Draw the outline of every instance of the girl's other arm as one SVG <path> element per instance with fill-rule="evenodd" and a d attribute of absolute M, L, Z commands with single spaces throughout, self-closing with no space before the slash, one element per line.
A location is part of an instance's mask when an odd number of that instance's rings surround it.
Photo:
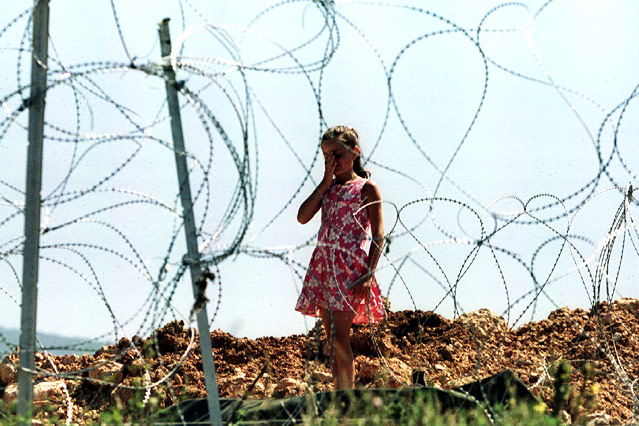
<path fill-rule="evenodd" d="M 367 206 L 371 229 L 372 242 L 370 246 L 367 262 L 368 272 L 372 273 L 375 269 L 378 261 L 381 254 L 384 241 L 384 231 L 382 213 L 381 195 L 379 189 L 376 184 L 369 180 L 365 184 L 362 190 L 362 194 L 365 198 L 365 203 L 374 203 Z"/>
<path fill-rule="evenodd" d="M 317 187 L 311 194 L 302 204 L 298 210 L 297 219 L 300 224 L 305 224 L 311 220 L 321 207 L 321 199 L 331 183 L 336 164 L 334 154 L 325 155 L 325 170 L 323 179 Z"/>
<path fill-rule="evenodd" d="M 304 202 L 303 202 L 298 211 L 297 217 L 298 223 L 305 224 L 311 220 L 321 207 L 321 200 L 328 187 L 330 183 L 330 181 L 327 185 L 323 180 L 318 186 Z"/>
<path fill-rule="evenodd" d="M 381 195 L 379 189 L 376 184 L 369 180 L 363 185 L 362 194 L 365 203 L 374 203 L 367 206 L 371 229 L 372 241 L 369 250 L 365 275 L 361 278 L 361 282 L 354 288 L 354 294 L 356 298 L 361 298 L 366 296 L 370 288 L 370 280 L 374 273 L 379 259 L 381 255 L 384 242 L 384 232 L 381 202 Z"/>

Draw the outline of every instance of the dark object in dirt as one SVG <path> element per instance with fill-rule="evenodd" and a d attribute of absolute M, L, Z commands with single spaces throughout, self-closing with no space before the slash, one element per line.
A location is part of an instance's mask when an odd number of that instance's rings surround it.
<path fill-rule="evenodd" d="M 307 414 L 311 409 L 320 418 L 329 407 L 337 408 L 340 415 L 349 418 L 349 413 L 360 413 L 359 404 L 369 404 L 375 398 L 380 398 L 380 403 L 387 406 L 401 401 L 403 405 L 411 405 L 418 401 L 436 400 L 443 411 L 457 411 L 461 409 L 471 409 L 479 406 L 478 401 L 484 401 L 494 406 L 507 404 L 512 397 L 519 401 L 536 402 L 535 396 L 529 391 L 512 371 L 506 370 L 491 377 L 448 391 L 426 387 L 416 387 L 397 389 L 357 389 L 350 391 L 321 392 L 316 394 L 279 399 L 262 400 L 220 399 L 222 419 L 226 423 L 240 420 L 247 421 L 267 420 L 276 422 L 283 421 L 302 421 L 302 414 Z M 182 402 L 160 413 L 158 418 L 163 422 L 182 424 L 182 416 L 187 425 L 209 420 L 207 403 L 206 399 L 197 399 Z M 236 418 L 241 412 L 241 419 Z"/>
<path fill-rule="evenodd" d="M 452 389 L 461 393 L 469 395 L 480 401 L 487 403 L 493 406 L 499 405 L 508 407 L 512 399 L 518 402 L 533 403 L 540 402 L 535 396 L 522 382 L 517 375 L 507 369 L 490 377 Z"/>
<path fill-rule="evenodd" d="M 434 388 L 404 388 L 402 389 L 357 389 L 353 391 L 334 391 L 280 399 L 260 400 L 220 399 L 220 406 L 222 418 L 225 424 L 238 421 L 267 421 L 277 423 L 287 422 L 296 423 L 303 421 L 302 416 L 308 415 L 310 411 L 315 411 L 315 415 L 320 418 L 331 407 L 337 408 L 339 417 L 357 419 L 349 416 L 363 411 L 361 404 L 370 404 L 374 397 L 380 398 L 381 404 L 388 405 L 400 402 L 404 405 L 410 405 L 420 401 L 439 401 L 442 411 L 456 411 L 465 407 L 479 406 L 473 399 L 455 391 L 446 391 Z M 156 420 L 166 425 L 194 425 L 209 421 L 207 401 L 204 398 L 184 401 L 161 412 Z M 183 417 L 186 423 L 181 422 Z"/>

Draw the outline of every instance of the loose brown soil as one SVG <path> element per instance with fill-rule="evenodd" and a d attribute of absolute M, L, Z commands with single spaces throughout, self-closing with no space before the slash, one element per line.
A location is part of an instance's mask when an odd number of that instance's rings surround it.
<path fill-rule="evenodd" d="M 583 389 L 583 367 L 588 363 L 595 367 L 594 380 L 588 383 L 588 392 L 597 383 L 595 398 L 597 406 L 588 410 L 602 424 L 626 424 L 639 422 L 639 417 L 633 417 L 633 405 L 637 405 L 639 367 L 639 299 L 621 299 L 611 304 L 601 303 L 592 311 L 562 308 L 551 313 L 546 319 L 509 330 L 503 318 L 487 310 L 478 310 L 452 321 L 432 312 L 410 311 L 390 312 L 387 320 L 373 326 L 354 326 L 351 340 L 355 353 L 356 385 L 360 387 L 410 387 L 412 370 L 424 370 L 427 384 L 448 389 L 486 377 L 508 368 L 514 371 L 528 387 L 550 407 L 552 403 L 553 389 L 549 369 L 563 359 L 573 370 L 572 383 L 575 393 Z M 57 415 L 64 421 L 70 414 L 72 421 L 82 424 L 99 420 L 99 413 L 114 406 L 125 408 L 131 400 L 144 401 L 144 392 L 132 388 L 162 382 L 150 390 L 147 408 L 155 410 L 170 406 L 181 399 L 205 397 L 202 363 L 195 332 L 185 328 L 182 322 L 171 322 L 146 339 L 120 340 L 117 345 L 104 347 L 93 355 L 36 356 L 36 366 L 41 373 L 35 388 L 36 407 L 52 406 L 52 415 L 40 408 L 37 417 Z M 324 347 L 325 335 L 320 326 L 305 335 L 294 335 L 282 338 L 266 337 L 256 339 L 236 338 L 220 330 L 211 333 L 220 396 L 256 398 L 282 397 L 331 389 L 329 369 Z M 17 354 L 12 353 L 0 365 L 0 395 L 5 401 L 15 399 Z M 567 414 L 576 415 L 575 408 L 568 402 L 564 408 Z"/>

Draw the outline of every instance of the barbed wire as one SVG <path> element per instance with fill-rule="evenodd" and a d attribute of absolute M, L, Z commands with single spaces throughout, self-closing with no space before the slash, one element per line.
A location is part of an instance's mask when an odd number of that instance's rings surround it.
<path fill-rule="evenodd" d="M 494 306 L 513 328 L 528 314 L 533 321 L 544 299 L 558 309 L 551 290 L 555 284 L 569 280 L 580 285 L 590 307 L 599 315 L 602 330 L 613 321 L 610 312 L 598 313 L 601 302 L 629 295 L 622 265 L 637 260 L 639 232 L 632 211 L 637 204 L 631 185 L 638 176 L 618 145 L 639 91 L 639 84 L 620 100 L 602 102 L 579 88 L 561 84 L 546 62 L 533 33 L 538 19 L 550 13 L 550 0 L 536 9 L 523 2 L 503 3 L 486 11 L 473 28 L 433 10 L 400 3 L 284 0 L 248 17 L 246 26 L 215 23 L 194 0 L 178 1 L 182 29 L 170 57 L 153 59 L 151 53 L 137 56 L 131 29 L 122 28 L 127 7 L 109 0 L 115 34 L 107 43 L 121 45 L 125 58 L 91 57 L 69 64 L 60 48 L 67 42 L 52 32 L 47 87 L 49 99 L 44 141 L 59 157 L 45 158 L 46 190 L 42 199 L 43 212 L 41 268 L 52 274 L 61 269 L 93 292 L 113 329 L 67 346 L 40 346 L 41 351 L 82 351 L 108 339 L 126 339 L 117 352 L 97 365 L 71 372 L 60 372 L 49 354 L 52 370 L 36 369 L 35 375 L 113 384 L 86 374 L 132 353 L 143 360 L 143 351 L 133 343 L 135 336 L 154 335 L 159 327 L 175 318 L 194 324 L 178 301 L 190 261 L 212 270 L 217 293 L 213 298 L 212 326 L 222 314 L 222 289 L 232 287 L 225 275 L 225 266 L 242 259 L 280 261 L 291 273 L 292 286 L 299 293 L 307 263 L 306 255 L 319 234 L 301 236 L 281 231 L 292 226 L 285 215 L 316 182 L 313 175 L 321 166 L 320 143 L 295 144 L 297 127 L 278 118 L 280 112 L 268 107 L 270 78 L 283 78 L 307 88 L 298 98 L 312 99 L 302 115 L 315 118 L 315 127 L 308 132 L 317 142 L 329 123 L 330 74 L 349 52 L 351 40 L 361 40 L 381 72 L 385 86 L 378 94 L 383 112 L 378 131 L 364 147 L 364 161 L 379 173 L 387 228 L 386 247 L 377 270 L 388 299 L 399 299 L 414 310 L 429 311 L 424 318 L 417 316 L 418 343 L 423 340 L 422 322 L 449 306 L 452 318 L 460 318 L 471 305 L 460 294 L 464 285 L 483 274 L 494 274 L 503 296 Z M 561 196 L 544 191 L 526 198 L 499 195 L 490 199 L 466 183 L 464 174 L 454 172 L 487 110 L 499 72 L 535 87 L 554 90 L 594 148 L 597 172 L 583 184 L 564 187 Z M 423 128 L 410 123 L 411 110 L 400 105 L 398 87 L 419 75 L 405 77 L 400 71 L 420 45 L 447 37 L 460 37 L 478 61 L 474 66 L 480 96 L 464 94 L 464 101 L 473 106 L 470 116 L 460 117 L 450 133 L 459 134 L 444 159 L 431 140 L 418 136 Z M 186 259 L 181 241 L 183 213 L 178 206 L 181 182 L 170 189 L 160 176 L 144 177 L 144 161 L 162 163 L 157 175 L 166 173 L 174 148 L 167 131 L 166 101 L 154 92 L 166 82 L 163 67 L 168 64 L 183 77 L 177 83 L 189 133 L 186 156 L 189 162 L 201 258 Z M 0 50 L 15 60 L 15 81 L 6 80 L 1 91 L 0 148 L 16 157 L 15 141 L 26 132 L 25 113 L 31 103 L 23 74 L 31 52 L 31 8 L 0 25 Z M 24 204 L 21 168 L 16 164 L 0 173 L 0 288 L 1 305 L 18 309 L 23 238 L 18 226 Z M 431 20 L 433 27 L 417 28 L 387 57 L 365 26 L 359 12 L 375 8 Z M 485 44 L 490 34 L 524 34 L 529 52 L 541 76 L 500 63 Z M 639 414 L 635 382 L 617 352 L 615 340 L 593 334 L 588 338 L 604 355 L 619 391 L 632 397 L 634 418 Z M 153 389 L 165 383 L 175 402 L 171 380 L 194 347 L 195 332 L 191 328 L 189 345 L 157 380 L 145 370 L 142 386 L 117 385 L 124 389 L 143 390 L 146 405 Z M 279 12 L 316 26 L 292 42 L 260 24 Z M 398 384 L 411 385 L 394 372 L 380 346 L 380 328 L 371 324 L 369 330 L 377 359 Z M 263 160 L 275 151 L 273 140 L 281 142 L 293 161 L 271 171 Z M 490 28 L 500 12 L 523 9 L 527 16 L 525 22 Z M 141 295 L 134 306 L 120 307 L 117 281 L 124 281 Z M 611 225 L 600 232 L 574 228 L 581 217 L 593 214 Z M 406 202 L 395 202 L 394 178 L 421 189 Z M 480 336 L 473 336 L 478 343 L 476 377 L 481 377 L 485 361 L 496 354 L 496 349 L 484 350 Z M 424 179 L 388 156 L 390 152 L 434 174 L 432 179 Z M 407 138 L 412 149 L 389 148 L 392 131 Z M 324 361 L 321 348 L 307 351 L 306 370 Z M 0 333 L 0 359 L 8 355 L 16 345 Z M 597 109 L 596 122 L 582 114 L 576 104 L 582 101 Z M 513 285 L 511 261 L 530 283 Z M 280 245 L 259 244 L 268 232 L 279 234 Z M 259 181 L 274 176 L 287 182 L 277 189 Z M 73 421 L 72 403 L 66 386 L 67 424 Z M 256 59 L 251 56 L 252 43 L 266 47 Z M 307 332 L 319 345 L 321 326 Z M 147 96 L 152 114 L 136 98 Z M 511 240 L 521 235 L 530 236 L 529 244 Z M 429 368 L 413 357 L 411 368 Z M 498 207 L 510 202 L 516 208 L 503 212 Z M 426 303 L 422 298 L 426 287 L 433 289 Z M 603 142 L 611 142 L 610 153 L 604 152 Z M 136 92 L 122 94 L 128 83 Z M 466 166 L 464 173 L 483 173 Z M 114 277 L 121 264 L 127 271 Z M 420 283 L 425 275 L 434 285 Z M 15 161 L 2 154 L 5 164 Z"/>

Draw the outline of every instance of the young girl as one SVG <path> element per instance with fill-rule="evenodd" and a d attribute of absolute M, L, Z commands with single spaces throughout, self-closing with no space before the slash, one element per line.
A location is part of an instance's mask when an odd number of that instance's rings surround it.
<path fill-rule="evenodd" d="M 380 256 L 384 235 L 380 192 L 376 184 L 368 179 L 370 173 L 362 168 L 358 135 L 354 129 L 344 126 L 334 126 L 323 134 L 321 146 L 325 161 L 324 177 L 312 194 L 303 202 L 298 211 L 297 219 L 302 224 L 308 223 L 321 208 L 321 223 L 317 246 L 313 253 L 304 282 L 303 288 L 296 305 L 296 310 L 308 315 L 322 318 L 329 341 L 332 374 L 335 389 L 352 389 L 354 382 L 353 356 L 350 341 L 350 328 L 353 323 L 377 322 L 385 317 L 379 288 L 373 274 Z M 369 251 L 365 251 L 367 240 L 371 240 Z"/>

